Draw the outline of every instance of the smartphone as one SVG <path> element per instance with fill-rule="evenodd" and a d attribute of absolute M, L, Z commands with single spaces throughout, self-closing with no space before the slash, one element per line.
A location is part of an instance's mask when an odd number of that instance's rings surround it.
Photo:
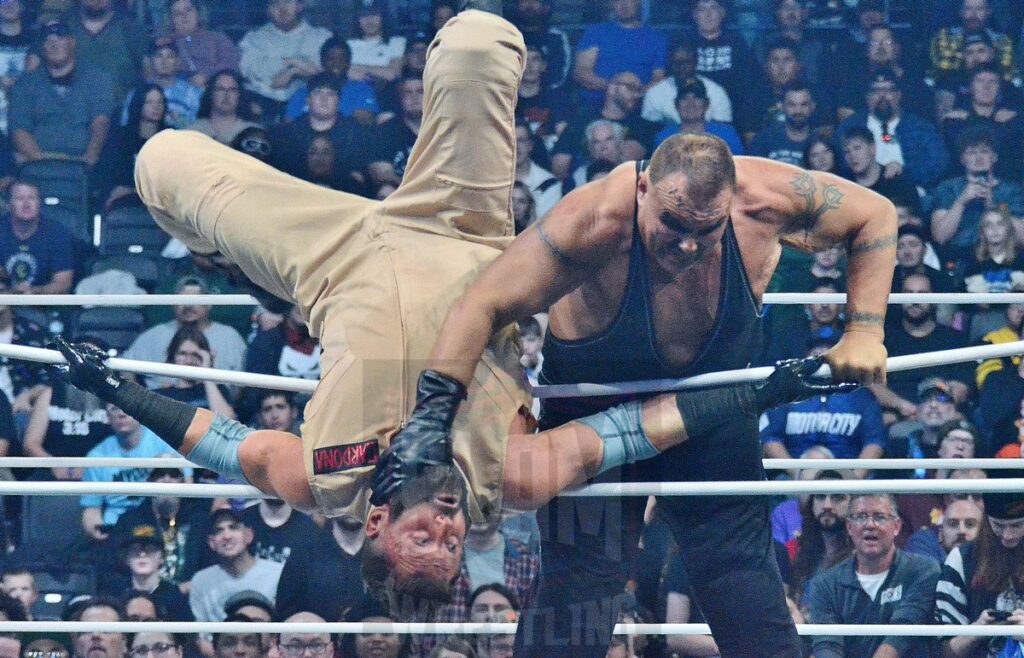
<path fill-rule="evenodd" d="M 1012 614 L 1010 611 L 998 610 L 990 610 L 989 613 L 993 618 L 995 622 L 1006 622 Z"/>

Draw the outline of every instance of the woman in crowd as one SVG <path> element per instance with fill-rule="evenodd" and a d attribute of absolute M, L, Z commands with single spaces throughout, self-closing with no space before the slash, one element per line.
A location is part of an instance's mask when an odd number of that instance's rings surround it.
<path fill-rule="evenodd" d="M 974 258 L 967 265 L 964 272 L 966 291 L 981 293 L 988 292 L 1009 292 L 1024 288 L 1024 254 L 1018 253 L 1016 238 L 1011 217 L 1004 208 L 986 210 L 980 220 L 980 228 L 973 252 Z"/>
<path fill-rule="evenodd" d="M 536 201 L 533 195 L 527 186 L 520 181 L 516 181 L 513 185 L 511 196 L 511 205 L 513 214 L 515 230 L 517 235 L 523 231 L 536 221 Z"/>
<path fill-rule="evenodd" d="M 198 119 L 188 128 L 205 134 L 226 145 L 230 145 L 233 139 L 244 129 L 259 125 L 249 119 L 248 104 L 241 102 L 244 94 L 242 76 L 236 71 L 224 69 L 213 74 L 203 94 L 197 114 Z"/>
<path fill-rule="evenodd" d="M 235 412 L 228 400 L 227 390 L 210 381 L 196 382 L 179 378 L 167 387 L 160 389 L 161 393 L 176 400 L 198 407 L 207 408 L 228 418 L 235 419 Z M 201 330 L 191 325 L 184 325 L 173 336 L 167 350 L 167 363 L 186 366 L 213 367 L 213 357 L 208 340 Z"/>
<path fill-rule="evenodd" d="M 134 176 L 134 165 L 136 156 L 148 139 L 166 127 L 167 104 L 162 88 L 154 84 L 148 84 L 135 88 L 131 94 L 126 125 L 114 126 L 104 145 L 99 164 L 96 168 L 95 187 L 98 198 L 103 199 L 104 208 L 110 209 L 115 202 L 135 195 Z"/>
<path fill-rule="evenodd" d="M 947 557 L 936 590 L 936 622 L 949 625 L 988 625 L 992 624 L 1024 626 L 1024 494 L 1017 492 L 987 493 L 983 495 L 986 517 L 976 540 L 954 548 Z M 1020 655 L 1022 645 L 1017 639 L 958 636 L 942 640 L 942 656 L 949 658 L 974 658 L 980 656 L 991 658 Z M 990 477 L 1014 477 L 1013 472 L 994 471 Z M 1024 636 L 1024 627 L 1019 635 Z"/>
<path fill-rule="evenodd" d="M 402 72 L 406 42 L 404 37 L 391 35 L 387 25 L 385 4 L 379 0 L 361 6 L 356 19 L 353 32 L 360 36 L 347 40 L 352 53 L 351 65 L 348 72 L 349 79 L 367 81 L 379 88 L 396 80 Z"/>
<path fill-rule="evenodd" d="M 510 589 L 499 583 L 490 583 L 478 586 L 470 595 L 468 606 L 470 622 L 484 622 L 489 621 L 510 611 L 516 613 L 520 611 L 520 603 L 517 596 Z"/>
<path fill-rule="evenodd" d="M 181 72 L 188 77 L 190 82 L 200 88 L 204 88 L 212 75 L 223 69 L 238 71 L 240 54 L 237 47 L 227 35 L 221 32 L 209 30 L 206 26 L 208 11 L 202 0 L 172 0 L 169 5 L 172 31 L 172 36 L 176 42 L 181 61 Z"/>
<path fill-rule="evenodd" d="M 830 143 L 825 139 L 819 136 L 815 136 L 810 141 L 804 151 L 803 158 L 803 165 L 805 169 L 836 173 L 837 167 L 837 161 L 836 154 Z"/>

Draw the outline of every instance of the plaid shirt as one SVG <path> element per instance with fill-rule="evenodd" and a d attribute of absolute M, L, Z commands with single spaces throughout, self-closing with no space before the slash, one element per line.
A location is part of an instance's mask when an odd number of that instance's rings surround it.
<path fill-rule="evenodd" d="M 963 65 L 963 48 L 964 34 L 963 27 L 942 28 L 932 39 L 930 46 L 930 57 L 933 69 L 928 73 L 932 79 L 938 80 L 962 69 Z M 1017 75 L 1014 65 L 1013 43 L 1008 36 L 986 28 L 986 32 L 994 45 L 996 52 L 996 58 L 995 62 L 1003 72 L 1004 78 L 1008 81 L 1015 79 Z"/>

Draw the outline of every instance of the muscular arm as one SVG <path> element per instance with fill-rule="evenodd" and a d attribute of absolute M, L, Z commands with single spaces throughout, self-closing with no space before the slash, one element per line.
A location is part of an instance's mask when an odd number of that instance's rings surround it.
<path fill-rule="evenodd" d="M 476 367 L 491 337 L 496 330 L 518 319 L 547 310 L 550 305 L 575 288 L 601 264 L 628 244 L 628 222 L 620 221 L 622 212 L 631 213 L 633 204 L 633 168 L 631 164 L 621 166 L 605 179 L 578 189 L 563 199 L 544 217 L 524 232 L 485 270 L 448 313 L 435 344 L 428 367 L 469 385 Z"/>
<path fill-rule="evenodd" d="M 883 337 L 883 326 L 895 263 L 897 235 L 897 217 L 895 207 L 889 200 L 867 189 L 833 175 L 822 172 L 811 172 L 777 162 L 737 157 L 737 171 L 741 180 L 754 180 L 750 185 L 766 187 L 765 196 L 782 214 L 774 219 L 779 223 L 781 241 L 804 250 L 817 250 L 838 243 L 845 243 L 847 250 L 848 301 L 846 307 L 846 330 L 840 342 L 826 358 L 836 377 L 867 383 L 885 380 Z M 741 182 L 741 191 L 747 184 Z"/>

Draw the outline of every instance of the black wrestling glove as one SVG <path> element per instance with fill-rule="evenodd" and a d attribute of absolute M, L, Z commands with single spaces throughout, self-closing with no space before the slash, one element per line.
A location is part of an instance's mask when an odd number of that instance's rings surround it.
<path fill-rule="evenodd" d="M 58 351 L 67 359 L 67 364 L 57 364 L 51 367 L 59 378 L 84 391 L 92 393 L 106 402 L 114 402 L 116 392 L 125 381 L 116 375 L 105 364 L 108 354 L 94 345 L 87 343 L 70 343 L 62 336 L 57 336 L 48 343 L 47 347 Z"/>
<path fill-rule="evenodd" d="M 466 387 L 456 380 L 438 372 L 429 369 L 422 372 L 418 380 L 416 405 L 406 425 L 394 437 L 388 449 L 384 451 L 376 466 L 372 483 L 371 504 L 379 506 L 388 503 L 392 495 L 406 482 L 422 472 L 428 467 L 453 463 L 451 439 L 451 428 L 460 404 L 466 397 Z"/>
<path fill-rule="evenodd" d="M 805 400 L 821 395 L 830 395 L 850 392 L 858 388 L 859 384 L 816 379 L 813 376 L 824 363 L 824 356 L 790 359 L 777 362 L 771 375 L 764 381 L 754 386 L 754 396 L 758 409 L 762 412 L 775 407 Z"/>

